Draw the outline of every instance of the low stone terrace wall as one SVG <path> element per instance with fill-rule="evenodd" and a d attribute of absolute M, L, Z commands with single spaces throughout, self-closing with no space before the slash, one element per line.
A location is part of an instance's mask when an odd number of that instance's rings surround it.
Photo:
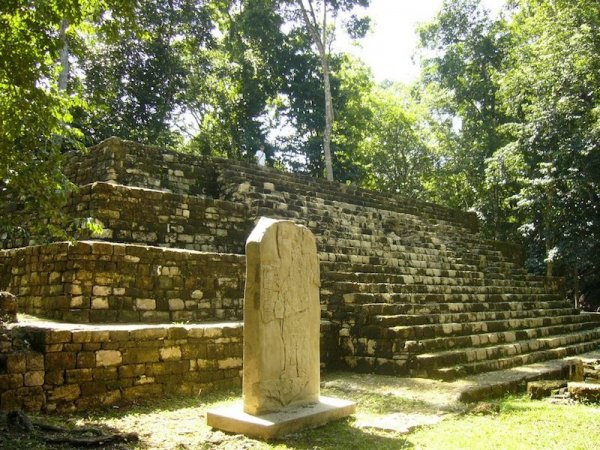
<path fill-rule="evenodd" d="M 42 317 L 81 323 L 91 322 L 96 323 L 119 322 L 134 323 L 241 320 L 245 270 L 245 260 L 243 255 L 205 253 L 162 248 L 91 241 L 82 241 L 72 243 L 64 242 L 47 245 L 0 251 L 0 288 L 17 295 L 20 311 Z"/>
<path fill-rule="evenodd" d="M 167 394 L 196 394 L 218 388 L 240 386 L 241 380 L 243 326 L 239 323 L 223 324 L 150 326 L 146 325 L 81 326 L 42 323 L 18 327 L 11 330 L 30 342 L 31 349 L 0 355 L 0 410 L 22 409 L 33 411 L 62 412 L 80 410 L 143 398 L 157 397 Z"/>
<path fill-rule="evenodd" d="M 68 155 L 68 162 L 65 169 L 66 176 L 79 187 L 99 181 L 145 188 L 167 190 L 174 193 L 196 195 L 202 194 L 214 197 L 218 197 L 217 175 L 211 158 L 174 152 L 154 146 L 147 146 L 117 138 L 110 138 L 91 148 L 85 154 L 75 153 Z"/>
<path fill-rule="evenodd" d="M 76 184 L 81 186 L 98 181 L 110 182 L 124 185 L 155 189 L 166 190 L 174 193 L 196 195 L 201 194 L 216 198 L 226 198 L 229 191 L 237 189 L 237 184 L 246 180 L 252 180 L 260 185 L 264 180 L 276 187 L 277 191 L 322 197 L 330 201 L 342 201 L 360 204 L 366 203 L 383 208 L 387 207 L 405 212 L 458 223 L 475 232 L 479 226 L 476 215 L 430 203 L 393 195 L 380 193 L 311 177 L 306 175 L 286 173 L 267 167 L 262 167 L 250 162 L 237 161 L 179 153 L 153 146 L 145 146 L 137 143 L 116 138 L 111 138 L 91 148 L 85 154 L 75 153 L 69 157 L 70 161 L 66 168 L 66 174 Z"/>
<path fill-rule="evenodd" d="M 202 197 L 105 183 L 94 183 L 82 187 L 79 192 L 72 197 L 69 208 L 70 215 L 74 217 L 88 216 L 100 220 L 104 229 L 102 240 L 183 248 L 192 250 L 243 254 L 245 241 L 253 226 L 253 222 L 248 219 L 247 208 L 239 204 Z"/>

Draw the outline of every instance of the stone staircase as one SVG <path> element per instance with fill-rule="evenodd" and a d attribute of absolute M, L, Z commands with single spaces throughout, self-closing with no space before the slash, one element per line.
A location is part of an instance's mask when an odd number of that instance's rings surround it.
<path fill-rule="evenodd" d="M 105 328 L 147 324 L 167 330 L 160 336 L 185 335 L 191 331 L 173 331 L 173 327 L 209 327 L 201 342 L 210 349 L 210 359 L 189 357 L 189 343 L 177 350 L 177 338 L 163 340 L 149 373 L 126 359 L 127 351 L 107 339 L 96 337 L 102 351 L 112 351 L 123 376 L 121 392 L 140 382 L 151 385 L 162 365 L 178 361 L 177 372 L 192 370 L 195 384 L 182 386 L 186 392 L 235 381 L 241 354 L 239 339 L 228 341 L 227 330 L 240 326 L 245 264 L 243 255 L 245 240 L 259 216 L 288 219 L 305 225 L 314 232 L 321 261 L 322 363 L 330 367 L 342 366 L 354 370 L 449 379 L 466 374 L 497 370 L 597 349 L 600 344 L 600 325 L 593 315 L 579 314 L 564 297 L 562 279 L 529 275 L 522 266 L 523 253 L 517 245 L 481 240 L 475 215 L 424 202 L 388 195 L 235 161 L 178 154 L 113 138 L 80 155 L 72 155 L 66 173 L 81 188 L 72 197 L 65 213 L 72 217 L 93 217 L 103 222 L 103 234 L 78 243 L 53 243 L 34 246 L 36 240 L 5 236 L 0 257 L 0 287 L 18 295 L 21 312 L 74 324 L 96 324 Z M 166 382 L 161 389 L 139 389 L 140 394 L 166 392 L 174 386 Z M 112 380 L 103 392 L 107 398 L 118 399 Z M 60 378 L 58 386 L 47 382 L 51 393 L 69 383 Z M 44 352 L 56 350 L 50 342 L 38 348 Z"/>
<path fill-rule="evenodd" d="M 519 249 L 505 245 L 500 252 L 496 243 L 483 241 L 476 233 L 477 223 L 470 215 L 429 205 L 314 180 L 300 182 L 298 178 L 269 172 L 259 168 L 234 163 L 222 166 L 220 179 L 229 185 L 223 190 L 225 198 L 247 205 L 252 214 L 285 217 L 305 224 L 316 234 L 322 262 L 322 300 L 326 309 L 323 315 L 335 324 L 338 332 L 341 359 L 348 367 L 366 371 L 451 379 L 462 375 L 502 369 L 576 354 L 596 349 L 600 344 L 600 328 L 596 317 L 579 313 L 564 296 L 563 280 L 529 275 L 523 267 Z"/>

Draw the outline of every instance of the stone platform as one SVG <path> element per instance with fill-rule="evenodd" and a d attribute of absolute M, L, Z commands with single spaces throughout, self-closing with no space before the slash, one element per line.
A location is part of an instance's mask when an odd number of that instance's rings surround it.
<path fill-rule="evenodd" d="M 241 402 L 231 406 L 213 410 L 207 413 L 207 422 L 209 426 L 229 432 L 242 434 L 252 437 L 263 439 L 270 439 L 292 433 L 304 429 L 317 427 L 348 416 L 355 413 L 356 406 L 354 402 L 321 396 L 319 403 L 297 407 L 290 407 L 278 412 L 255 416 L 245 413 Z"/>
<path fill-rule="evenodd" d="M 237 161 L 179 153 L 112 138 L 84 152 L 67 155 L 66 176 L 80 188 L 65 206 L 64 217 L 74 224 L 91 217 L 103 223 L 101 236 L 78 235 L 81 241 L 48 243 L 39 237 L 0 231 L 0 289 L 16 295 L 20 313 L 77 324 L 155 324 L 168 330 L 164 341 L 137 340 L 138 332 L 110 331 L 108 341 L 93 333 L 102 342 L 87 342 L 84 333 L 66 330 L 76 341 L 64 341 L 51 330 L 35 333 L 54 337 L 59 342 L 47 342 L 44 336 L 27 356 L 17 332 L 4 343 L 0 330 L 0 409 L 86 409 L 103 385 L 111 395 L 105 401 L 150 393 L 150 376 L 170 390 L 171 384 L 164 381 L 182 371 L 205 391 L 224 384 L 219 378 L 240 385 L 240 366 L 212 370 L 221 358 L 218 347 L 232 348 L 230 357 L 241 358 L 241 343 L 230 341 L 231 336 L 211 336 L 219 342 L 206 342 L 206 356 L 190 357 L 181 349 L 183 362 L 160 356 L 159 347 L 180 345 L 176 323 L 203 327 L 228 321 L 241 322 L 245 279 L 244 242 L 259 216 L 289 220 L 307 227 L 315 236 L 320 268 L 321 368 L 450 380 L 577 355 L 600 348 L 600 315 L 582 314 L 565 298 L 564 279 L 532 275 L 523 266 L 524 252 L 517 244 L 485 240 L 478 232 L 477 215 L 391 194 L 375 192 Z M 100 371 L 90 354 L 100 351 L 121 351 L 120 337 L 128 346 L 151 345 L 156 348 L 135 350 L 150 355 L 129 372 L 112 365 Z M 4 197 L 0 201 L 0 214 L 22 215 L 22 226 L 45 219 L 28 216 L 26 209 Z M 87 384 L 81 392 L 71 386 Z M 92 352 L 77 359 L 78 352 Z"/>

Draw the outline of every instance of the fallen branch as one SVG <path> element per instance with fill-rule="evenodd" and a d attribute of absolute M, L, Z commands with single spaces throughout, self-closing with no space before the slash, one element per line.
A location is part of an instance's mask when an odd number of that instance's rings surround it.
<path fill-rule="evenodd" d="M 70 430 L 65 428 L 44 422 L 37 421 L 33 421 L 22 411 L 12 411 L 7 414 L 8 423 L 18 427 L 38 437 L 48 443 L 55 444 L 68 444 L 74 446 L 97 446 L 112 443 L 121 443 L 136 442 L 140 439 L 137 433 L 106 433 L 99 428 L 91 427 L 83 427 L 75 428 Z M 57 433 L 53 435 L 41 432 L 40 431 Z"/>
<path fill-rule="evenodd" d="M 91 446 L 104 445 L 109 443 L 126 442 L 136 442 L 139 438 L 137 433 L 114 433 L 112 434 L 106 434 L 90 437 L 79 437 L 70 435 L 54 436 L 43 436 L 43 439 L 48 443 L 57 444 L 59 443 L 64 444 L 64 443 L 76 446 Z"/>

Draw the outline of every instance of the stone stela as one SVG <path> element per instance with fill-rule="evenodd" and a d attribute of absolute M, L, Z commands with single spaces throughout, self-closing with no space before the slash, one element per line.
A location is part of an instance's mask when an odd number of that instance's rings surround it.
<path fill-rule="evenodd" d="M 244 303 L 243 402 L 230 407 L 208 411 L 207 423 L 214 428 L 266 439 L 307 428 L 318 426 L 351 414 L 355 411 L 355 403 L 320 396 L 320 365 L 319 350 L 320 328 L 320 308 L 319 293 L 320 281 L 319 262 L 314 235 L 306 228 L 290 221 L 269 219 L 262 217 L 246 241 L 246 280 Z"/>

